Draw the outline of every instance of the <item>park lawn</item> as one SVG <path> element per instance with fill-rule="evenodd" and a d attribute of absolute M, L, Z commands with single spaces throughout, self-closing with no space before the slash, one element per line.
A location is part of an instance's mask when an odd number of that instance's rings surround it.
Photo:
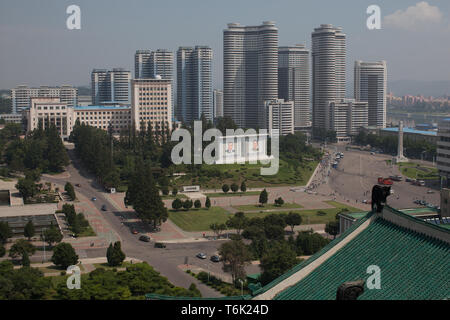
<path fill-rule="evenodd" d="M 39 267 L 39 263 L 37 264 L 31 264 L 31 267 L 37 268 L 44 273 L 53 273 L 66 271 L 66 269 L 60 267 L 55 265 L 52 265 L 44 267 Z M 83 273 L 84 269 L 84 268 L 82 264 L 77 264 L 77 265 Z"/>
<path fill-rule="evenodd" d="M 438 169 L 433 167 L 426 166 L 414 163 L 408 162 L 404 162 L 406 163 L 400 163 L 398 164 L 400 172 L 405 176 L 412 179 L 424 179 L 422 180 L 431 179 L 436 179 L 438 176 Z"/>
<path fill-rule="evenodd" d="M 182 194 L 177 194 L 176 196 L 170 195 L 165 195 L 161 196 L 161 199 L 164 200 L 173 200 L 177 198 L 182 199 L 187 199 L 188 197 L 186 195 Z"/>
<path fill-rule="evenodd" d="M 264 206 L 256 205 L 248 205 L 232 206 L 235 208 L 240 211 L 244 211 L 267 210 L 272 210 L 295 209 L 299 209 L 303 208 L 303 206 L 299 204 L 295 203 L 285 203 L 281 206 L 278 206 L 274 204 L 265 204 Z"/>
<path fill-rule="evenodd" d="M 182 229 L 186 231 L 207 231 L 212 223 L 225 223 L 231 215 L 224 209 L 220 207 L 210 207 L 209 209 L 205 208 L 195 209 L 191 209 L 187 211 L 183 210 L 176 211 L 174 210 L 169 210 L 169 219 Z"/>
<path fill-rule="evenodd" d="M 83 237 L 87 237 L 96 236 L 96 234 L 92 228 L 91 226 L 88 226 L 85 230 L 77 235 L 77 238 Z"/>
<path fill-rule="evenodd" d="M 364 210 L 347 205 L 346 204 L 330 200 L 332 201 L 325 201 L 325 203 L 326 203 L 340 209 L 344 209 L 345 208 L 349 210 L 351 212 L 360 212 Z"/>
<path fill-rule="evenodd" d="M 262 192 L 258 191 L 249 191 L 245 192 L 239 192 L 233 193 L 235 192 L 221 193 L 206 193 L 203 195 L 210 197 L 210 198 L 219 197 L 223 197 L 242 196 L 251 196 L 258 195 Z"/>
<path fill-rule="evenodd" d="M 223 184 L 231 185 L 233 183 L 239 185 L 245 180 L 248 188 L 254 188 L 276 186 L 306 185 L 317 165 L 319 161 L 305 161 L 302 163 L 299 162 L 297 167 L 280 158 L 280 163 L 278 173 L 274 175 L 261 175 L 260 171 L 262 164 L 232 164 L 210 165 L 202 165 L 202 174 L 194 176 L 190 174 L 184 175 L 173 181 L 179 187 L 187 185 L 200 185 L 202 189 L 221 189 Z M 220 178 L 214 174 L 214 171 L 220 171 L 221 175 Z M 268 167 L 268 165 L 263 166 Z"/>

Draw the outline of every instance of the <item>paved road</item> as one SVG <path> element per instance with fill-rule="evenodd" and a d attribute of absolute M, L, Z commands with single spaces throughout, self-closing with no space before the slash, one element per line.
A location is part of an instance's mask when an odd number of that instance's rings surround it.
<path fill-rule="evenodd" d="M 345 151 L 341 149 L 344 153 L 344 158 L 340 162 L 337 169 L 332 169 L 329 180 L 329 188 L 354 203 L 355 199 L 359 203 L 365 199 L 371 201 L 370 195 L 372 187 L 376 184 L 379 176 L 387 177 L 391 175 L 396 175 L 401 174 L 396 165 L 389 165 L 385 162 L 393 157 L 379 154 L 372 155 L 368 152 L 358 151 Z M 436 189 L 431 195 L 426 193 L 430 188 L 411 185 L 410 183 L 403 181 L 394 183 L 392 187 L 394 194 L 388 197 L 388 204 L 396 208 L 406 208 L 419 207 L 412 202 L 416 199 L 421 199 L 434 204 L 439 205 L 439 193 Z M 368 195 L 364 195 L 365 191 L 369 191 Z"/>
<path fill-rule="evenodd" d="M 69 149 L 69 155 L 71 159 L 71 163 L 66 169 L 71 177 L 44 177 L 41 179 L 58 184 L 64 185 L 66 181 L 70 181 L 73 185 L 78 184 L 82 187 L 75 187 L 76 191 L 89 199 L 95 197 L 97 200 L 93 203 L 96 209 L 99 210 L 106 221 L 119 236 L 122 243 L 122 248 L 128 257 L 134 257 L 147 262 L 151 265 L 164 276 L 168 278 L 174 285 L 188 288 L 191 283 L 195 283 L 204 297 L 218 297 L 223 295 L 204 285 L 191 276 L 182 271 L 178 266 L 184 263 L 185 256 L 189 256 L 190 260 L 194 259 L 196 253 L 203 251 L 209 254 L 215 252 L 221 241 L 213 241 L 201 242 L 190 244 L 168 244 L 166 249 L 162 249 L 154 248 L 151 244 L 139 241 L 138 236 L 131 233 L 129 228 L 122 223 L 118 216 L 122 212 L 117 212 L 112 205 L 104 195 L 102 189 L 94 180 L 92 176 L 85 171 L 75 157 L 73 149 Z M 87 258 L 103 257 L 106 255 L 106 248 L 99 249 L 86 249 L 85 254 Z M 107 207 L 107 211 L 101 211 L 101 207 L 105 203 Z"/>

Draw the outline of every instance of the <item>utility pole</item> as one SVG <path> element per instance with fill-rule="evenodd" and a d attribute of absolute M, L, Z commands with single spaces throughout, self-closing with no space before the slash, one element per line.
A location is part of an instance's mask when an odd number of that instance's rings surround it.
<path fill-rule="evenodd" d="M 44 234 L 45 228 L 41 230 L 41 232 L 43 239 L 44 255 L 43 263 L 44 263 L 46 259 L 45 244 L 45 232 Z"/>

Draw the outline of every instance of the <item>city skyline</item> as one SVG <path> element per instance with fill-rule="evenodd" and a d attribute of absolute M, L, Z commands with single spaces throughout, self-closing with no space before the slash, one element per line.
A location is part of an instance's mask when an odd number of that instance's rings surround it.
<path fill-rule="evenodd" d="M 423 80 L 450 80 L 449 65 L 444 63 L 450 49 L 442 40 L 445 35 L 450 35 L 450 26 L 448 16 L 450 4 L 430 0 L 425 6 L 417 1 L 380 2 L 382 21 L 382 30 L 368 30 L 366 25 L 368 1 L 359 1 L 345 6 L 327 3 L 327 11 L 319 11 L 320 5 L 283 2 L 283 15 L 274 9 L 276 4 L 265 3 L 255 6 L 253 0 L 240 5 L 245 9 L 253 6 L 254 10 L 250 13 L 246 10 L 235 10 L 233 3 L 225 5 L 217 2 L 190 15 L 193 9 L 187 4 L 178 1 L 168 21 L 173 21 L 173 28 L 165 28 L 163 33 L 152 30 L 161 30 L 161 18 L 154 13 L 168 8 L 166 4 L 150 4 L 140 1 L 132 1 L 128 7 L 113 1 L 110 6 L 101 6 L 102 2 L 91 3 L 79 1 L 82 14 L 81 30 L 68 30 L 65 26 L 67 1 L 51 7 L 18 1 L 2 3 L 2 30 L 0 34 L 4 49 L 0 62 L 0 67 L 5 76 L 0 83 L 0 88 L 5 89 L 24 84 L 31 86 L 67 84 L 89 86 L 89 72 L 94 68 L 105 68 L 122 67 L 132 71 L 134 66 L 133 55 L 136 50 L 164 48 L 174 52 L 176 48 L 194 43 L 210 46 L 215 54 L 213 64 L 213 88 L 222 89 L 223 67 L 222 31 L 228 23 L 238 22 L 244 25 L 255 25 L 267 20 L 274 20 L 279 31 L 279 46 L 290 46 L 303 42 L 307 49 L 311 48 L 310 34 L 317 25 L 328 23 L 344 28 L 347 38 L 347 66 L 352 65 L 355 60 L 373 61 L 386 60 L 390 67 L 389 81 L 406 79 Z M 30 46 L 45 44 L 41 51 L 25 50 L 24 43 Z M 352 81 L 352 71 L 348 67 L 346 76 L 349 88 Z M 424 11 L 424 18 L 414 20 L 414 12 Z M 113 23 L 118 13 L 123 21 L 119 24 Z M 400 47 L 402 52 L 412 52 L 415 54 L 398 55 Z M 221 16 L 210 16 L 215 12 L 221 11 Z M 185 17 L 192 17 L 186 26 Z M 408 23 L 401 23 L 408 16 Z M 194 22 L 201 16 L 202 22 Z M 440 46 L 433 45 L 440 40 Z M 423 45 L 417 46 L 419 40 Z M 15 42 L 19 38 L 24 41 Z M 297 18 L 292 16 L 297 13 Z"/>

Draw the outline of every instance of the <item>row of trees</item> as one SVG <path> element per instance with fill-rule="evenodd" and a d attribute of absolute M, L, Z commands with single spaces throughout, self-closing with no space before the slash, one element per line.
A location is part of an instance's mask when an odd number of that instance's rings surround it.
<path fill-rule="evenodd" d="M 228 193 L 228 192 L 231 188 L 231 191 L 235 193 L 238 191 L 239 191 L 239 187 L 236 183 L 232 183 L 230 187 L 228 184 L 223 184 L 222 186 L 222 190 L 224 193 Z M 247 189 L 245 181 L 243 181 L 240 186 L 240 190 L 245 193 Z"/>
<path fill-rule="evenodd" d="M 144 299 L 144 295 L 148 293 L 155 293 L 164 295 L 192 297 L 201 297 L 201 294 L 193 283 L 188 289 L 180 287 L 176 287 L 146 263 L 135 264 L 127 267 L 125 271 L 106 270 L 103 268 L 99 268 L 86 275 L 82 275 L 82 285 L 80 289 L 76 290 L 71 290 L 67 288 L 66 281 L 53 281 L 52 277 L 44 277 L 43 273 L 39 269 L 30 267 L 23 267 L 15 270 L 13 264 L 9 261 L 1 261 L 0 266 L 0 300 L 29 300 L 33 299 L 40 300 L 60 299 L 61 300 L 112 300 L 135 299 Z"/>
<path fill-rule="evenodd" d="M 15 171 L 38 170 L 41 172 L 49 172 L 53 173 L 62 172 L 65 166 L 69 164 L 69 159 L 67 153 L 57 130 L 56 126 L 52 124 L 44 129 L 41 127 L 26 135 L 24 139 L 20 139 L 20 134 L 17 127 L 8 124 L 6 128 L 9 136 L 6 142 L 2 142 L 4 149 L 0 150 L 3 154 L 4 159 L 10 170 Z"/>
<path fill-rule="evenodd" d="M 249 261 L 259 259 L 262 272 L 260 280 L 263 285 L 268 283 L 288 270 L 300 261 L 296 257 L 303 255 L 311 255 L 318 251 L 330 242 L 329 240 L 311 231 L 304 231 L 294 234 L 294 227 L 302 224 L 302 218 L 298 213 L 292 212 L 285 214 L 270 214 L 262 218 L 247 218 L 244 213 L 238 212 L 224 224 L 213 224 L 209 227 L 219 236 L 226 229 L 235 229 L 236 233 L 232 238 L 233 240 L 225 243 L 221 246 L 219 252 L 224 260 L 224 270 L 231 270 L 233 281 L 245 278 L 245 266 Z M 291 234 L 286 238 L 286 234 L 285 230 L 286 226 L 291 226 Z M 250 244 L 244 244 L 243 239 L 250 240 Z"/>
<path fill-rule="evenodd" d="M 398 144 L 398 137 L 390 135 L 384 136 L 380 136 L 375 134 L 367 133 L 361 130 L 355 137 L 355 143 L 364 146 L 369 145 L 376 148 L 380 148 L 383 152 L 391 154 L 395 154 L 397 152 Z M 421 159 L 422 155 L 425 160 L 432 161 L 436 154 L 436 145 L 428 142 L 424 140 L 412 140 L 404 137 L 405 156 L 412 158 Z"/>
<path fill-rule="evenodd" d="M 192 209 L 193 205 L 195 209 L 200 209 L 202 204 L 201 205 L 201 200 L 197 199 L 194 201 L 187 199 L 183 201 L 181 199 L 177 198 L 172 201 L 172 208 L 177 211 L 181 209 L 182 208 L 186 210 Z M 205 206 L 206 208 L 210 208 L 211 204 L 209 198 L 208 196 L 205 202 Z"/>
<path fill-rule="evenodd" d="M 83 213 L 78 213 L 77 215 L 75 208 L 73 204 L 64 204 L 62 208 L 62 212 L 65 214 L 66 220 L 68 224 L 71 231 L 77 236 L 86 231 L 87 228 L 89 228 L 89 223 L 87 219 L 85 218 Z"/>

